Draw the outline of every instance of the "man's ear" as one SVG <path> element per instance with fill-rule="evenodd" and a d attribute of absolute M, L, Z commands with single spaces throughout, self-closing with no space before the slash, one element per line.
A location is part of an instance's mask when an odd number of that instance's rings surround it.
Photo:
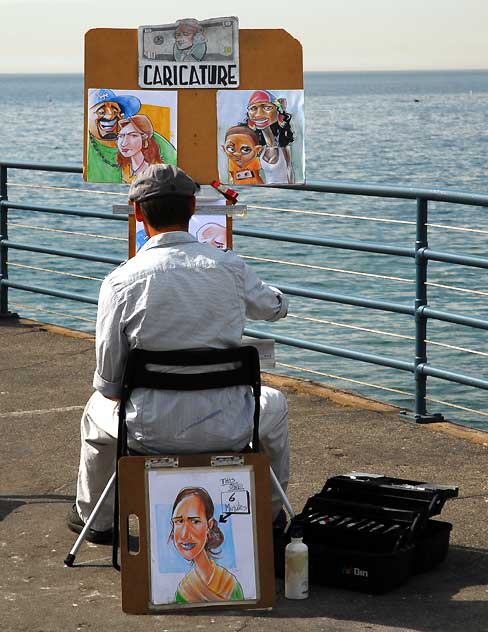
<path fill-rule="evenodd" d="M 195 195 L 192 196 L 192 201 L 191 214 L 192 216 L 195 212 L 196 206 L 196 199 Z"/>
<path fill-rule="evenodd" d="M 139 222 L 143 222 L 144 218 L 141 208 L 138 202 L 134 201 L 132 204 L 134 208 L 134 212 L 136 220 Z"/>

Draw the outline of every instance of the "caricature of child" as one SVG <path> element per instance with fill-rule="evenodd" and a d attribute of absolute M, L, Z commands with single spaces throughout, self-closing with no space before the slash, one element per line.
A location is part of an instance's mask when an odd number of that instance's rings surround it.
<path fill-rule="evenodd" d="M 231 183 L 236 184 L 265 184 L 260 174 L 261 165 L 259 155 L 262 149 L 257 134 L 245 126 L 234 126 L 227 130 L 225 138 L 225 144 L 221 146 L 228 158 L 228 170 Z"/>

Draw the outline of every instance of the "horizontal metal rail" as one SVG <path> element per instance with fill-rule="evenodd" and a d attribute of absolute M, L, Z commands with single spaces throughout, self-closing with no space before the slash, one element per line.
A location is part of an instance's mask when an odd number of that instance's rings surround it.
<path fill-rule="evenodd" d="M 91 297 L 81 294 L 55 290 L 48 288 L 9 281 L 5 279 L 0 279 L 0 286 L 46 295 L 61 298 L 82 302 L 94 305 L 98 305 L 98 299 L 95 297 Z"/>
<path fill-rule="evenodd" d="M 488 380 L 486 380 L 469 376 L 434 367 L 434 366 L 426 364 L 421 364 L 417 366 L 417 372 L 422 374 L 441 379 L 482 389 L 488 390 Z"/>
<path fill-rule="evenodd" d="M 415 311 L 414 307 L 391 302 L 382 301 L 360 297 L 354 297 L 350 296 L 318 291 L 309 289 L 279 284 L 278 288 L 286 294 L 332 302 L 357 306 L 374 309 L 410 315 L 414 315 Z"/>
<path fill-rule="evenodd" d="M 488 206 L 488 195 L 443 189 L 434 189 L 411 187 L 404 187 L 384 185 L 359 184 L 351 182 L 326 181 L 308 181 L 303 184 L 270 184 L 265 186 L 269 188 L 285 189 L 310 192 L 333 193 L 374 197 L 384 197 L 389 198 L 434 201 L 476 206 Z"/>
<path fill-rule="evenodd" d="M 39 171 L 47 171 L 80 174 L 83 172 L 83 168 L 78 165 L 61 164 L 51 163 L 35 163 L 24 161 L 4 161 L 0 160 L 0 167 L 15 169 L 19 169 Z"/>
<path fill-rule="evenodd" d="M 355 240 L 344 240 L 328 238 L 316 238 L 305 235 L 300 235 L 289 233 L 283 233 L 245 229 L 241 229 L 233 228 L 233 234 L 235 235 L 296 243 L 344 249 L 382 254 L 415 258 L 415 249 L 388 245 L 371 242 Z"/>
<path fill-rule="evenodd" d="M 245 328 L 244 332 L 246 335 L 263 339 L 268 339 L 272 338 L 277 343 L 317 352 L 328 354 L 383 366 L 411 372 L 415 372 L 415 366 L 413 362 L 406 362 L 387 357 L 374 354 L 365 353 L 318 343 L 313 343 L 303 340 L 286 336 L 272 334 L 259 330 Z"/>
<path fill-rule="evenodd" d="M 454 313 L 438 310 L 436 310 L 426 306 L 422 306 L 418 310 L 419 315 L 424 318 L 428 318 L 476 328 L 488 330 L 488 321 L 486 320 L 469 317 Z"/>
<path fill-rule="evenodd" d="M 426 200 L 477 206 L 488 206 L 488 195 L 453 190 L 433 188 L 405 187 L 388 185 L 366 184 L 360 184 L 353 182 L 344 182 L 328 180 L 318 181 L 310 180 L 303 184 L 268 184 L 265 188 L 272 188 L 311 192 L 330 193 L 376 197 L 384 197 L 394 199 Z M 78 165 L 71 165 L 51 163 L 35 163 L 24 161 L 0 161 L 0 167 L 40 171 L 47 171 L 71 173 L 82 173 L 83 169 Z"/>
<path fill-rule="evenodd" d="M 323 291 L 312 287 L 300 287 L 289 285 L 278 285 L 285 294 L 304 298 L 396 313 L 414 317 L 415 331 L 415 353 L 411 362 L 398 359 L 281 335 L 271 335 L 267 332 L 246 328 L 245 333 L 258 338 L 272 338 L 280 344 L 408 372 L 415 376 L 415 418 L 427 422 L 431 416 L 426 413 L 425 402 L 433 399 L 426 396 L 427 376 L 488 390 L 488 380 L 458 373 L 432 366 L 427 361 L 427 344 L 434 344 L 427 338 L 426 327 L 428 320 L 437 320 L 484 330 L 488 330 L 488 320 L 431 308 L 428 303 L 427 291 L 428 287 L 427 266 L 430 261 L 488 269 L 488 257 L 430 249 L 427 240 L 427 227 L 451 227 L 429 223 L 427 215 L 429 201 L 463 205 L 488 207 L 488 195 L 450 190 L 363 184 L 331 181 L 312 181 L 298 185 L 268 185 L 268 188 L 393 199 L 414 200 L 417 206 L 416 219 L 393 220 L 355 215 L 342 218 L 416 225 L 415 247 L 406 247 L 394 244 L 281 232 L 272 232 L 234 227 L 234 235 L 239 236 L 383 255 L 406 257 L 415 262 L 415 294 L 411 305 L 358 296 L 351 296 Z M 17 250 L 118 265 L 123 260 L 116 257 L 63 249 L 51 248 L 8 240 L 7 213 L 14 210 L 121 221 L 127 222 L 127 217 L 106 212 L 13 202 L 7 199 L 7 169 L 17 169 L 81 174 L 81 166 L 13 161 L 0 161 L 0 313 L 8 313 L 7 288 L 31 292 L 96 305 L 98 301 L 95 297 L 12 281 L 8 279 L 8 250 Z M 276 209 L 277 211 L 299 212 L 295 209 Z M 463 352 L 463 347 L 444 345 Z M 290 262 L 274 261 L 277 265 Z M 342 272 L 351 271 L 327 269 Z"/>
<path fill-rule="evenodd" d="M 118 257 L 95 255 L 83 252 L 43 247 L 39 246 L 24 244 L 8 240 L 1 240 L 0 245 L 5 248 L 39 253 L 52 255 L 56 255 L 78 259 L 93 261 L 101 263 L 107 263 L 117 265 L 119 265 L 125 260 Z"/>
<path fill-rule="evenodd" d="M 424 248 L 417 255 L 432 261 L 452 263 L 456 264 L 488 269 L 488 258 L 478 256 L 462 255 L 456 255 L 456 254 L 439 251 L 435 251 L 428 248 Z"/>
<path fill-rule="evenodd" d="M 127 216 L 119 215 L 112 213 L 72 209 L 61 207 L 54 207 L 21 203 L 14 203 L 7 200 L 0 200 L 0 207 L 11 209 L 45 213 L 58 214 L 92 218 L 96 218 L 127 222 Z"/>

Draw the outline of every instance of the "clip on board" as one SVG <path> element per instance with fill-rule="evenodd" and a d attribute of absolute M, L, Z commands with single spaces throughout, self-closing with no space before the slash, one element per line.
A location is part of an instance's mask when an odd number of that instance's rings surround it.
<path fill-rule="evenodd" d="M 275 594 L 269 465 L 263 453 L 207 454 L 188 455 L 123 457 L 119 462 L 121 574 L 123 611 L 132 614 L 145 614 L 207 607 L 226 608 L 269 608 L 274 604 Z M 138 546 L 134 548 L 129 526 L 135 523 L 135 516 L 139 520 Z"/>

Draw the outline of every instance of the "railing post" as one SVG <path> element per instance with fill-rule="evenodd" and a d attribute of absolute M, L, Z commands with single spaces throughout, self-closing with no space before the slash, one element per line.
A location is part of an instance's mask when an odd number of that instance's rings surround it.
<path fill-rule="evenodd" d="M 0 205 L 0 282 L 8 277 L 7 268 L 7 249 L 2 246 L 2 241 L 7 239 L 8 235 L 7 230 L 7 208 Z M 8 313 L 8 287 L 0 283 L 0 317 L 5 317 Z M 7 167 L 0 165 L 0 201 L 7 200 Z"/>
<path fill-rule="evenodd" d="M 427 269 L 428 261 L 423 252 L 428 246 L 427 222 L 428 218 L 428 200 L 423 198 L 417 198 L 416 229 L 415 256 L 416 269 L 415 296 L 415 415 L 415 420 L 419 423 L 427 423 L 444 420 L 441 414 L 427 414 L 426 405 L 426 397 L 427 377 L 421 370 L 422 365 L 427 364 L 427 318 L 423 313 L 423 309 L 427 304 Z"/>
<path fill-rule="evenodd" d="M 8 240 L 8 208 L 2 205 L 0 205 L 0 318 L 10 317 L 10 318 L 18 316 L 8 311 L 8 286 L 1 283 L 3 280 L 7 280 L 8 276 L 8 249 L 4 247 L 2 242 Z M 0 164 L 0 201 L 8 201 L 7 186 L 7 166 Z"/>

